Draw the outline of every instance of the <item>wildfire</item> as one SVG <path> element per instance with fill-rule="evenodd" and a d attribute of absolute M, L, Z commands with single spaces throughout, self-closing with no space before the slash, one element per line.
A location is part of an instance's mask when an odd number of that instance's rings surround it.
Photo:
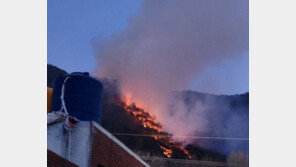
<path fill-rule="evenodd" d="M 166 137 L 155 135 L 152 137 L 156 140 L 165 140 L 166 142 L 166 144 L 168 144 L 172 145 L 181 151 L 189 158 L 191 158 L 191 156 L 189 152 L 182 146 L 177 144 L 173 139 Z M 166 155 L 165 152 L 164 154 Z"/>
<path fill-rule="evenodd" d="M 184 154 L 187 155 L 188 158 L 191 158 L 191 156 L 188 151 L 181 146 L 178 147 L 178 148 L 183 151 Z"/>
<path fill-rule="evenodd" d="M 131 104 L 133 105 L 127 105 L 125 109 L 126 109 L 126 111 L 138 119 L 138 121 L 144 126 L 142 127 L 153 129 L 157 131 L 158 132 L 160 132 L 161 128 L 161 126 L 157 123 L 156 122 L 149 114 L 142 109 L 137 107 L 135 104 Z"/>
<path fill-rule="evenodd" d="M 162 146 L 160 146 L 163 151 L 164 154 L 169 158 L 171 158 L 173 152 L 172 149 L 169 149 Z"/>
<path fill-rule="evenodd" d="M 155 118 L 151 117 L 149 113 L 144 111 L 144 110 L 133 103 L 131 105 L 129 100 L 126 104 L 125 110 L 137 120 L 141 123 L 144 128 L 148 128 L 156 130 L 158 134 L 159 133 L 166 134 L 166 133 L 162 131 L 162 128 L 159 123 L 156 122 Z M 159 141 L 159 143 L 163 143 L 163 146 L 160 144 L 160 147 L 163 152 L 163 154 L 169 158 L 171 158 L 173 153 L 173 148 L 174 148 L 182 152 L 189 158 L 191 158 L 191 156 L 189 152 L 183 147 L 178 143 L 173 140 L 172 138 L 167 135 L 152 135 L 153 138 L 157 141 Z"/>

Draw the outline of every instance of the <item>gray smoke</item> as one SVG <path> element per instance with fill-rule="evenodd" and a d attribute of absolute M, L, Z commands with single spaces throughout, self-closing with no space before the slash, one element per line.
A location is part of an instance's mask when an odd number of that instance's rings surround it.
<path fill-rule="evenodd" d="M 123 96 L 127 102 L 134 102 L 150 112 L 163 125 L 164 129 L 177 136 L 192 135 L 196 132 L 205 131 L 208 126 L 208 121 L 204 117 L 206 110 L 203 105 L 198 105 L 194 106 L 195 112 L 184 115 L 186 108 L 182 103 L 175 102 L 170 95 L 172 91 L 186 89 L 193 79 L 203 73 L 204 69 L 214 66 L 223 60 L 235 58 L 241 56 L 248 48 L 248 0 L 155 0 L 147 0 L 143 1 L 138 13 L 129 20 L 129 24 L 126 29 L 116 34 L 107 40 L 99 42 L 96 46 L 96 57 L 98 61 L 98 66 L 95 73 L 99 77 L 104 77 L 119 80 Z"/>

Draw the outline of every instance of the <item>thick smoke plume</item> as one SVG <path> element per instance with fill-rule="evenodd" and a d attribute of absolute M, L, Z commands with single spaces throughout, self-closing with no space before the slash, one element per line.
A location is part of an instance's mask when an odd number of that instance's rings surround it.
<path fill-rule="evenodd" d="M 205 118 L 205 109 L 203 105 L 197 104 L 194 108 L 194 112 L 186 112 L 187 110 L 183 103 L 175 99 L 172 95 L 174 91 L 187 89 L 190 82 L 201 74 L 205 68 L 217 64 L 222 60 L 234 58 L 241 55 L 244 51 L 248 50 L 248 0 L 148 0 L 143 2 L 137 14 L 130 19 L 126 29 L 114 35 L 107 40 L 99 42 L 96 46 L 96 51 L 98 63 L 96 74 L 99 77 L 104 77 L 119 80 L 123 97 L 128 102 L 134 102 L 150 112 L 162 124 L 164 129 L 177 136 L 193 135 L 197 132 L 203 132 L 208 126 L 208 122 Z"/>

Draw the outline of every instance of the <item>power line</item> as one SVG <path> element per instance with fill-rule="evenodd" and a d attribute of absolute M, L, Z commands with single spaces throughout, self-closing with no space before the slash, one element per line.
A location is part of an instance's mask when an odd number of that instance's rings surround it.
<path fill-rule="evenodd" d="M 209 161 L 195 160 L 179 159 L 170 158 L 156 157 L 140 156 L 143 159 L 147 161 L 159 160 L 172 162 L 173 163 L 177 163 L 190 164 L 194 164 L 214 166 L 218 166 L 237 167 L 245 167 L 249 165 L 245 164 L 229 163 L 221 162 Z"/>
<path fill-rule="evenodd" d="M 156 137 L 154 136 L 161 137 L 173 137 L 188 138 L 199 139 L 203 139 L 220 140 L 240 140 L 249 141 L 249 138 L 238 138 L 222 137 L 210 137 L 194 136 L 181 136 L 165 135 L 157 135 L 141 134 L 133 134 L 117 133 L 112 133 L 112 135 L 119 136 L 135 136 L 152 137 Z"/>

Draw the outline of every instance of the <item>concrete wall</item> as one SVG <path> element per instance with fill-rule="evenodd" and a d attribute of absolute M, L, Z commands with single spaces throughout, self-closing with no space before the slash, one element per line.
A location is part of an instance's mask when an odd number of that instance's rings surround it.
<path fill-rule="evenodd" d="M 133 166 L 141 166 L 145 167 L 150 166 L 111 134 L 98 124 L 94 122 L 84 121 L 80 121 L 75 124 L 71 130 L 70 133 L 64 129 L 64 120 L 47 126 L 47 149 L 66 159 L 81 167 L 95 166 L 99 165 L 103 165 L 106 167 L 120 167 L 124 166 L 128 167 Z"/>
<path fill-rule="evenodd" d="M 47 148 L 62 157 L 78 165 L 79 166 L 84 167 L 89 166 L 90 151 L 91 143 L 91 126 L 90 122 L 86 121 L 80 121 L 74 125 L 70 132 L 71 134 L 63 128 L 64 126 L 64 122 L 60 122 L 55 124 L 49 125 L 47 128 Z"/>

